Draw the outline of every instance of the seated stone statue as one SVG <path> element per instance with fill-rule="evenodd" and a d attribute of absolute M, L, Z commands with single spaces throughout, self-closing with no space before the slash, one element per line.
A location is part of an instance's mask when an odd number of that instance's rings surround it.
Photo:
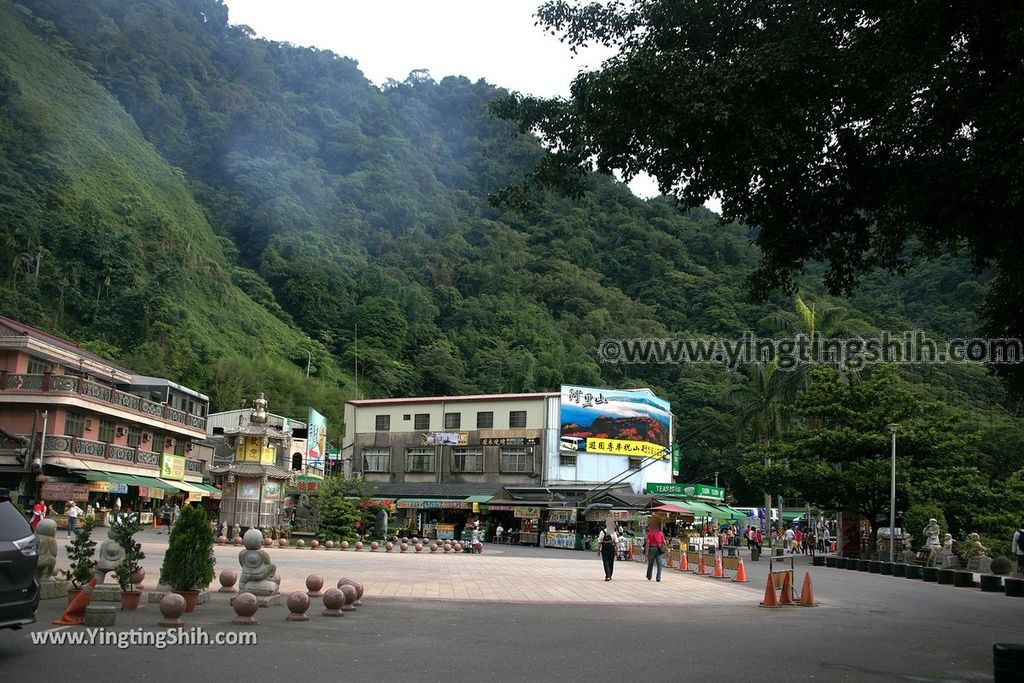
<path fill-rule="evenodd" d="M 970 533 L 969 538 L 971 544 L 968 550 L 968 558 L 988 558 L 987 549 L 980 541 L 978 533 Z"/>
<path fill-rule="evenodd" d="M 56 520 L 44 518 L 37 524 L 35 532 L 38 545 L 38 559 L 36 569 L 36 576 L 39 581 L 53 580 L 58 550 L 55 534 L 57 529 Z"/>
<path fill-rule="evenodd" d="M 243 543 L 246 549 L 239 553 L 239 561 L 242 569 L 239 581 L 239 591 L 248 592 L 258 596 L 268 596 L 276 594 L 279 590 L 279 585 L 274 579 L 276 570 L 276 566 L 270 562 L 269 553 L 263 549 L 263 534 L 257 529 L 251 528 L 243 535 Z"/>
<path fill-rule="evenodd" d="M 108 532 L 108 538 L 98 547 L 97 558 L 95 568 L 98 584 L 103 584 L 106 573 L 115 571 L 118 566 L 123 562 L 125 554 L 124 550 L 117 541 L 113 539 L 114 531 L 112 526 Z"/>

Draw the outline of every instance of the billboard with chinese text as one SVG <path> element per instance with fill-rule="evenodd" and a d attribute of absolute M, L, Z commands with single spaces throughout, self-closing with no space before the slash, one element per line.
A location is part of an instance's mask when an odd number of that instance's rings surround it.
<path fill-rule="evenodd" d="M 647 390 L 630 390 L 602 389 L 563 385 L 561 389 L 560 408 L 560 432 L 562 449 L 638 457 L 666 458 L 670 442 L 672 420 L 670 404 Z"/>
<path fill-rule="evenodd" d="M 327 436 L 326 421 L 324 416 L 312 408 L 310 408 L 308 422 L 307 451 L 307 464 L 318 468 L 323 466 L 324 458 L 327 444 L 326 440 Z"/>

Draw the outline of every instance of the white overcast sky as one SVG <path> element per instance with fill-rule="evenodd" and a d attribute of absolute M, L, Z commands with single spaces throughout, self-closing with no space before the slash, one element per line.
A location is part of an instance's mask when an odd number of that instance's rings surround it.
<path fill-rule="evenodd" d="M 414 69 L 428 69 L 435 81 L 449 75 L 460 75 L 517 91 L 540 96 L 568 96 L 570 83 L 579 71 L 597 68 L 609 52 L 599 47 L 576 56 L 556 38 L 535 25 L 534 14 L 541 0 L 227 0 L 230 23 L 249 25 L 260 37 L 328 50 L 356 60 L 367 79 L 379 85 L 389 78 L 401 81 Z M 634 192 L 644 197 L 658 194 L 654 180 L 644 177 L 630 184 Z"/>

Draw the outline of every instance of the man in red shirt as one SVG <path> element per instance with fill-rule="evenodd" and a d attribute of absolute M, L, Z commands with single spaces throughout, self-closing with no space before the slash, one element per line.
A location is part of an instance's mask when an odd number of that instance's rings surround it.
<path fill-rule="evenodd" d="M 657 563 L 657 581 L 660 582 L 664 563 L 663 557 L 667 550 L 664 533 L 661 531 L 656 522 L 649 522 L 648 530 L 645 537 L 647 554 L 648 559 L 646 576 L 647 580 L 651 580 L 653 567 Z"/>
<path fill-rule="evenodd" d="M 38 502 L 32 507 L 32 516 L 30 524 L 33 533 L 40 521 L 46 517 L 47 508 L 44 500 L 41 497 Z"/>

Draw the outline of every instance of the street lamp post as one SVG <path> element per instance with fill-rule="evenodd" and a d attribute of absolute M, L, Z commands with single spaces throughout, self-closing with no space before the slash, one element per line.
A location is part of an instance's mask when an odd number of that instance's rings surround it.
<path fill-rule="evenodd" d="M 889 526 L 890 544 L 889 559 L 890 563 L 894 563 L 895 557 L 895 518 L 896 496 L 896 444 L 898 424 L 893 423 L 888 425 L 892 435 L 891 448 L 891 479 L 890 502 L 890 522 Z"/>
<path fill-rule="evenodd" d="M 308 378 L 310 373 L 311 359 L 311 352 L 307 349 L 303 349 L 307 354 L 307 359 L 306 378 Z"/>

